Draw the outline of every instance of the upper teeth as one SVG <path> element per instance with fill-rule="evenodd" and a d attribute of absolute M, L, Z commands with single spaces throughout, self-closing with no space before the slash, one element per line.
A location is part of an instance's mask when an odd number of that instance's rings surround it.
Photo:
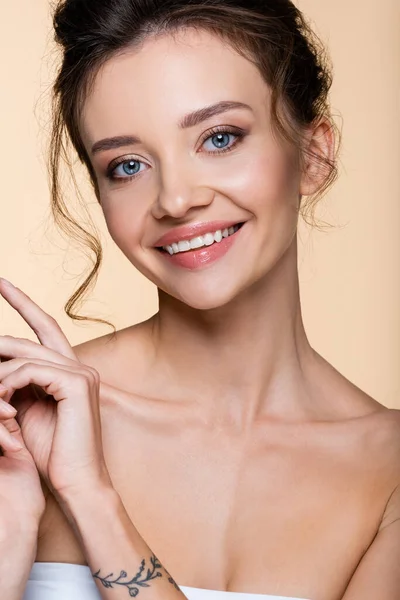
<path fill-rule="evenodd" d="M 163 246 L 164 250 L 168 251 L 170 255 L 191 250 L 200 248 L 204 246 L 209 246 L 216 242 L 221 242 L 221 240 L 235 233 L 239 229 L 239 225 L 236 225 L 222 230 L 218 230 L 213 233 L 207 233 L 202 236 L 198 236 L 190 240 L 180 241 L 171 245 Z"/>

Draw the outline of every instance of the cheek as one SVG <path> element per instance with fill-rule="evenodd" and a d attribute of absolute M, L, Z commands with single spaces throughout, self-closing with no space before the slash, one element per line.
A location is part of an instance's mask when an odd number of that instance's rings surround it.
<path fill-rule="evenodd" d="M 134 204 L 128 190 L 119 190 L 109 195 L 105 194 L 101 194 L 101 204 L 108 231 L 111 237 L 120 249 L 125 253 L 128 249 L 133 249 L 140 241 L 141 233 L 143 229 L 144 216 L 143 211 L 140 206 Z"/>
<path fill-rule="evenodd" d="M 270 270 L 283 255 L 291 245 L 297 232 L 300 176 L 289 154 L 276 149 L 254 153 L 252 160 L 247 162 L 240 176 L 235 179 L 236 187 L 231 189 L 231 197 L 235 198 L 235 203 L 240 204 L 242 208 L 253 215 L 254 237 L 258 259 L 254 262 L 255 278 L 261 277 L 266 269 Z"/>
<path fill-rule="evenodd" d="M 259 176 L 258 183 L 255 195 L 255 209 L 263 223 L 263 227 L 273 231 L 279 236 L 287 234 L 291 236 L 297 227 L 298 216 L 299 190 L 300 179 L 296 171 L 290 163 L 286 156 L 278 155 L 273 155 L 269 161 L 264 162 L 264 167 L 258 165 L 261 175 Z"/>
<path fill-rule="evenodd" d="M 236 203 L 259 219 L 266 217 L 277 216 L 284 213 L 293 215 L 297 211 L 300 177 L 290 161 L 290 157 L 276 146 L 265 148 L 259 148 L 250 154 L 242 157 L 235 170 L 231 170 L 229 180 L 226 179 L 224 187 L 226 194 L 232 198 Z"/>

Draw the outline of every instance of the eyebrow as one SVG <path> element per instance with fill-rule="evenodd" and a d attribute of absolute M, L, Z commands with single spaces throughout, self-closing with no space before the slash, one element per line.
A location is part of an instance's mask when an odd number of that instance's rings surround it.
<path fill-rule="evenodd" d="M 240 108 L 252 111 L 252 108 L 247 104 L 236 101 L 221 101 L 197 110 L 186 115 L 179 121 L 178 126 L 181 130 L 193 127 L 210 118 L 228 111 L 234 109 Z M 115 136 L 110 138 L 106 138 L 98 141 L 92 146 L 92 155 L 100 152 L 136 144 L 141 144 L 142 140 L 138 136 L 125 135 L 123 136 Z"/>

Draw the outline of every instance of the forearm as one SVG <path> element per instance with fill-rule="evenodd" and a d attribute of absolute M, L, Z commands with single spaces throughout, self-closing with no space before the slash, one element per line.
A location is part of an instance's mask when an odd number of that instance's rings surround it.
<path fill-rule="evenodd" d="M 124 600 L 128 597 L 135 597 L 146 591 L 146 600 L 182 600 L 186 598 L 170 575 L 161 564 L 132 523 L 117 493 L 111 487 L 100 491 L 95 491 L 60 500 L 61 505 L 69 520 L 80 542 L 93 576 L 103 600 Z"/>
<path fill-rule="evenodd" d="M 26 525 L 21 522 L 17 523 L 14 527 L 10 521 L 6 526 L 0 528 L 0 582 L 1 598 L 9 600 L 22 600 L 31 570 L 36 557 L 38 526 L 34 525 Z"/>

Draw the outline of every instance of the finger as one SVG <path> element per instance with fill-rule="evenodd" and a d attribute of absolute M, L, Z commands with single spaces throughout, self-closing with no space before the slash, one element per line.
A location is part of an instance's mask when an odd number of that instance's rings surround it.
<path fill-rule="evenodd" d="M 5 335 L 0 337 L 0 356 L 10 358 L 24 357 L 42 359 L 50 362 L 68 365 L 76 365 L 77 361 L 66 357 L 58 352 L 55 351 L 34 341 L 23 338 L 17 338 L 13 336 Z M 8 362 L 4 360 L 0 362 Z"/>
<path fill-rule="evenodd" d="M 118 406 L 123 400 L 131 401 L 133 396 L 121 389 L 106 383 L 104 381 L 100 381 L 100 386 L 99 390 L 100 394 L 100 400 L 104 403 L 114 406 Z M 13 361 L 0 362 L 0 380 L 14 370 L 16 367 L 7 364 Z M 77 365 L 76 361 L 71 361 L 71 366 L 69 366 L 67 370 L 75 372 L 80 368 L 85 368 L 93 372 L 98 378 L 99 374 L 95 369 L 87 365 Z M 37 359 L 37 363 L 48 364 L 46 360 Z M 6 371 L 2 371 L 3 365 L 7 365 L 9 366 Z M 39 348 L 41 347 L 34 342 L 27 341 Z M 24 364 L 22 359 L 18 364 L 19 365 Z M 61 363 L 58 368 L 62 368 Z"/>
<path fill-rule="evenodd" d="M 2 279 L 0 279 L 0 293 L 9 304 L 16 310 L 35 333 L 41 344 L 69 358 L 77 360 L 77 358 L 67 338 L 54 318 L 42 309 L 26 294 L 23 291 Z"/>
<path fill-rule="evenodd" d="M 25 460 L 29 460 L 30 462 L 34 462 L 32 456 L 25 443 L 20 426 L 14 418 L 12 418 L 0 423 L 0 446 L 2 449 L 1 455 L 7 458 L 11 458 Z"/>
<path fill-rule="evenodd" d="M 18 439 L 7 429 L 3 423 L 0 423 L 0 446 L 2 447 L 4 456 L 21 451 L 25 447 L 22 441 Z"/>
<path fill-rule="evenodd" d="M 81 405 L 81 400 L 87 396 L 92 397 L 91 391 L 97 391 L 99 386 L 99 377 L 95 373 L 94 369 L 90 369 L 83 366 L 78 366 L 74 368 L 57 365 L 40 360 L 30 361 L 26 359 L 14 359 L 1 364 L 0 368 L 2 383 L 8 390 L 3 399 L 8 402 L 15 390 L 23 388 L 33 383 L 41 387 L 58 402 L 69 397 L 71 401 L 79 401 Z M 4 376 L 4 372 L 8 373 Z"/>
<path fill-rule="evenodd" d="M 104 382 L 105 381 L 100 381 L 99 393 L 100 401 L 113 406 L 118 406 L 124 399 L 128 401 L 132 401 L 132 396 L 127 392 Z M 23 359 L 19 359 L 19 363 L 15 362 L 17 359 L 12 360 L 1 363 L 0 361 L 0 381 L 15 369 L 17 365 L 20 366 L 24 363 Z M 77 364 L 76 361 L 71 361 L 71 365 L 66 370 L 74 372 L 78 372 L 78 370 L 82 368 L 87 369 L 93 373 L 95 377 L 99 378 L 99 373 L 93 368 L 87 365 Z M 38 358 L 35 362 L 39 364 L 49 364 L 48 362 Z M 63 368 L 63 365 L 59 364 L 57 368 Z M 3 366 L 9 365 L 3 371 Z M 39 347 L 35 342 L 30 342 L 33 344 Z M 15 366 L 9 364 L 14 362 Z"/>
<path fill-rule="evenodd" d="M 17 415 L 17 410 L 11 405 L 6 402 L 2 399 L 0 397 L 0 419 L 8 419 L 13 418 Z"/>
<path fill-rule="evenodd" d="M 19 441 L 25 446 L 24 441 L 22 436 L 22 432 L 19 424 L 15 418 L 8 419 L 3 421 L 1 421 L 1 423 L 7 430 L 11 435 Z"/>
<path fill-rule="evenodd" d="M 98 372 L 92 367 L 71 361 L 68 365 L 56 363 L 39 358 L 18 357 L 0 363 L 0 381 L 2 382 L 0 385 L 0 391 L 2 386 L 8 388 L 10 387 L 3 380 L 18 369 L 25 365 L 36 365 L 53 368 L 60 371 L 73 374 L 82 374 L 91 376 L 95 379 L 99 378 Z M 33 382 L 28 382 L 28 384 Z"/>

